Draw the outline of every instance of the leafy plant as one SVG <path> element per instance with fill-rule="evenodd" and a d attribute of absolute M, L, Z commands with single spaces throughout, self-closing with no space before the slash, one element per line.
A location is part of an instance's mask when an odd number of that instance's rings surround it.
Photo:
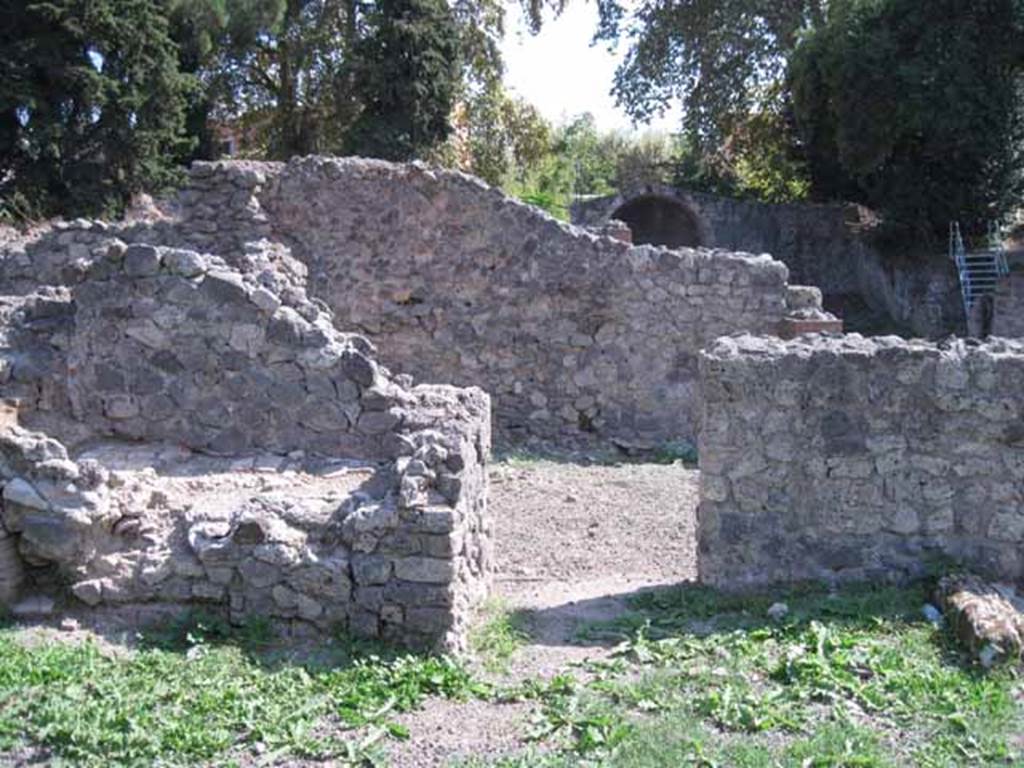
<path fill-rule="evenodd" d="M 389 653 L 364 644 L 336 643 L 307 662 L 280 655 L 269 647 L 253 648 L 253 636 L 237 637 L 224 625 L 204 617 L 183 619 L 165 638 L 177 651 L 146 645 L 125 655 L 109 656 L 92 643 L 75 646 L 60 644 L 22 645 L 14 630 L 0 630 L 0 751 L 34 743 L 77 765 L 111 766 L 148 764 L 185 765 L 218 760 L 258 748 L 270 755 L 330 758 L 342 765 L 362 765 L 379 752 L 380 742 L 389 732 L 401 736 L 401 729 L 389 722 L 390 715 L 419 707 L 427 696 L 465 697 L 488 694 L 461 665 L 449 658 Z M 338 737 L 359 727 L 364 729 L 359 739 Z"/>
<path fill-rule="evenodd" d="M 178 181 L 173 159 L 188 146 L 185 131 L 186 97 L 195 83 L 179 71 L 175 49 L 162 8 L 156 0 L 64 0 L 60 2 L 21 2 L 5 10 L 0 28 L 0 217 L 13 219 L 63 214 L 68 216 L 118 213 L 139 190 L 164 188 Z"/>
<path fill-rule="evenodd" d="M 843 0 L 829 4 L 829 21 L 801 43 L 790 62 L 790 79 L 796 124 L 808 162 L 815 196 L 842 197 L 867 204 L 886 214 L 889 234 L 901 233 L 904 238 L 945 239 L 950 221 L 959 220 L 968 232 L 983 233 L 988 221 L 1002 217 L 1017 202 L 1024 183 L 1024 108 L 1020 88 L 1024 46 L 1024 7 L 1015 0 L 939 0 L 924 4 L 911 0 Z"/>
<path fill-rule="evenodd" d="M 529 638 L 521 617 L 511 612 L 505 602 L 498 598 L 493 598 L 483 607 L 482 612 L 485 619 L 471 634 L 469 640 L 470 648 L 481 661 L 486 669 L 491 672 L 506 672 L 511 659 Z"/>

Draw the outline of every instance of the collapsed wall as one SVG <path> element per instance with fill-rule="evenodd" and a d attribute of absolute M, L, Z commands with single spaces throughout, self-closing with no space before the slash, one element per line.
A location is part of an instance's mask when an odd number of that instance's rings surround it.
<path fill-rule="evenodd" d="M 364 333 L 378 345 L 383 363 L 418 379 L 481 386 L 493 397 L 496 429 L 505 439 L 536 437 L 563 442 L 596 437 L 646 447 L 681 438 L 694 438 L 699 417 L 697 352 L 716 337 L 738 331 L 774 334 L 787 313 L 787 270 L 772 258 L 705 250 L 638 247 L 567 226 L 463 174 L 361 159 L 304 158 L 287 163 L 199 163 L 166 220 L 115 226 L 78 223 L 30 243 L 24 253 L 0 266 L 0 284 L 37 284 L 40 273 L 52 284 L 74 283 L 96 245 L 113 231 L 125 242 L 145 242 L 217 253 L 244 272 L 276 271 L 290 276 L 282 291 L 302 286 L 332 309 L 340 327 Z"/>
<path fill-rule="evenodd" d="M 80 258 L 58 265 L 70 285 L 8 295 L 0 303 L 0 381 L 8 407 L 0 427 L 0 596 L 10 605 L 24 592 L 64 590 L 84 605 L 140 611 L 151 605 L 209 604 L 238 620 L 257 615 L 281 620 L 293 630 L 347 628 L 357 634 L 422 646 L 457 646 L 463 641 L 470 609 L 486 593 L 491 567 L 485 467 L 490 445 L 488 397 L 478 389 L 412 385 L 376 363 L 376 349 L 363 337 L 338 331 L 330 312 L 307 298 L 282 254 L 253 243 L 232 260 L 265 267 L 238 272 L 220 258 L 191 250 L 126 243 L 101 226 L 78 227 L 94 239 Z M 71 248 L 85 240 L 73 229 Z"/>
<path fill-rule="evenodd" d="M 709 583 L 730 585 L 810 579 L 846 580 L 884 576 L 894 572 L 919 573 L 931 556 L 952 557 L 1001 579 L 1024 579 L 1024 344 L 1014 341 L 932 343 L 851 336 L 808 336 L 791 342 L 746 336 L 720 339 L 700 356 L 706 420 L 700 437 L 701 497 L 698 521 L 700 579 Z"/>

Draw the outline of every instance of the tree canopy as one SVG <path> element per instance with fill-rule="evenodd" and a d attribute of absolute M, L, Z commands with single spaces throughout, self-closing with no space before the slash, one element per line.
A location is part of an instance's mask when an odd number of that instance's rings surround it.
<path fill-rule="evenodd" d="M 136 191 L 163 187 L 175 177 L 174 159 L 185 149 L 185 106 L 192 81 L 179 71 L 165 16 L 155 0 L 52 0 L 48 2 L 8 0 L 0 12 L 0 199 L 8 216 L 97 213 L 121 207 Z"/>
<path fill-rule="evenodd" d="M 773 86 L 783 78 L 789 57 L 803 31 L 821 26 L 825 20 L 827 0 L 644 0 L 628 6 L 619 0 L 598 0 L 600 23 L 596 39 L 608 41 L 624 40 L 629 45 L 624 61 L 618 69 L 612 91 L 617 100 L 635 120 L 645 121 L 677 102 L 684 107 L 684 129 L 698 150 L 715 149 L 729 136 L 736 122 L 753 112 L 762 111 L 770 102 Z"/>
<path fill-rule="evenodd" d="M 829 22 L 801 43 L 793 57 L 790 70 L 792 98 L 803 151 L 808 160 L 813 189 L 818 197 L 855 199 L 882 210 L 891 224 L 916 235 L 945 234 L 950 220 L 959 220 L 970 229 L 983 232 L 987 221 L 999 218 L 1020 199 L 1024 166 L 1024 118 L 1021 99 L 1024 58 L 1024 2 L 1008 0 L 833 0 Z"/>
<path fill-rule="evenodd" d="M 354 94 L 362 109 L 349 132 L 347 144 L 353 153 L 393 160 L 406 160 L 420 157 L 446 139 L 451 128 L 449 119 L 459 84 L 459 56 L 458 31 L 446 0 L 381 0 L 368 21 L 373 32 L 357 45 L 354 54 Z"/>

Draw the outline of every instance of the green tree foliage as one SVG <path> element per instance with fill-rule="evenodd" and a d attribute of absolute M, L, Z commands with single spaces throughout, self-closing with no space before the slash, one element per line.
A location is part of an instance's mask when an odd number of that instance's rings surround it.
<path fill-rule="evenodd" d="M 421 157 L 447 138 L 451 128 L 449 119 L 459 84 L 458 30 L 445 0 L 380 0 L 368 21 L 373 30 L 355 49 L 354 94 L 362 110 L 349 132 L 348 145 L 352 153 L 393 160 L 406 160 Z"/>
<path fill-rule="evenodd" d="M 257 153 L 274 158 L 336 150 L 359 109 L 353 98 L 351 54 L 360 37 L 361 5 L 353 0 L 223 0 L 223 26 L 216 44 L 207 55 L 202 75 L 215 107 L 212 113 L 222 119 L 241 119 L 242 126 L 252 128 L 262 138 Z M 206 0 L 207 13 L 216 17 L 220 0 Z"/>
<path fill-rule="evenodd" d="M 521 99 L 513 97 L 499 85 L 484 89 L 463 101 L 455 114 L 456 134 L 446 152 L 442 162 L 478 176 L 493 185 L 504 185 L 513 180 L 522 181 L 525 175 L 540 164 L 550 151 L 551 126 L 533 106 Z"/>
<path fill-rule="evenodd" d="M 183 150 L 186 97 L 191 82 L 178 71 L 176 54 L 163 13 L 154 0 L 53 0 L 46 2 L 11 0 L 0 6 L 0 199 L 7 216 L 102 213 L 120 208 L 140 189 L 163 187 L 174 178 L 173 158 Z"/>
<path fill-rule="evenodd" d="M 179 69 L 195 79 L 197 86 L 190 91 L 186 115 L 186 128 L 188 135 L 194 139 L 187 153 L 179 159 L 183 164 L 195 159 L 213 159 L 218 155 L 211 123 L 219 98 L 223 99 L 226 82 L 223 78 L 211 78 L 211 64 L 219 52 L 219 47 L 228 22 L 227 0 L 166 0 L 165 6 L 169 23 L 169 32 L 178 48 Z"/>
<path fill-rule="evenodd" d="M 877 208 L 905 235 L 944 235 L 949 221 L 957 219 L 974 231 L 982 230 L 987 220 L 1001 217 L 1019 197 L 1024 169 L 1021 92 L 1024 57 L 1024 3 L 1014 0 L 833 0 L 829 23 L 803 42 L 794 56 L 790 72 L 795 113 L 817 196 L 854 198 Z"/>
<path fill-rule="evenodd" d="M 681 101 L 684 108 L 684 129 L 695 152 L 717 151 L 739 122 L 749 114 L 763 112 L 768 107 L 765 98 L 784 75 L 788 58 L 802 31 L 819 26 L 824 22 L 827 0 L 645 0 L 629 5 L 618 0 L 598 0 L 601 23 L 596 37 L 609 41 L 627 40 L 629 48 L 623 62 L 616 74 L 613 92 L 619 102 L 637 121 L 645 121 Z"/>
<path fill-rule="evenodd" d="M 197 112 L 205 109 L 207 116 L 243 129 L 258 139 L 249 149 L 252 154 L 277 158 L 313 153 L 343 153 L 351 144 L 350 132 L 363 110 L 366 99 L 377 100 L 361 81 L 368 74 L 377 79 L 376 66 L 397 73 L 395 62 L 367 59 L 382 34 L 405 37 L 406 46 L 434 45 L 435 53 L 418 63 L 420 87 L 447 99 L 449 68 L 435 59 L 454 38 L 459 50 L 459 93 L 467 93 L 471 87 L 501 83 L 500 41 L 504 31 L 504 7 L 500 0 L 454 0 L 444 7 L 420 3 L 411 10 L 394 2 L 361 3 L 356 0 L 168 0 L 185 71 L 197 71 L 204 88 Z M 414 32 L 398 18 L 411 12 L 419 13 Z M 422 77 L 433 72 L 446 82 L 426 85 Z M 431 96 L 429 92 L 415 95 L 421 108 Z M 428 23 L 438 23 L 438 30 L 427 29 Z"/>

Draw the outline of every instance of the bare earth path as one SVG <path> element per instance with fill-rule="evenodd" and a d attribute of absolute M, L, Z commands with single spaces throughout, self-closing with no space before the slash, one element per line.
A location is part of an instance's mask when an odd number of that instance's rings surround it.
<path fill-rule="evenodd" d="M 515 680 L 530 676 L 550 677 L 573 662 L 601 656 L 608 649 L 579 643 L 574 637 L 580 625 L 621 615 L 628 596 L 645 587 L 677 583 L 695 578 L 695 519 L 698 472 L 678 465 L 633 464 L 598 466 L 540 461 L 499 463 L 492 468 L 490 505 L 495 527 L 497 570 L 494 593 L 524 617 L 531 639 L 516 655 L 506 678 Z M 529 705 L 489 705 L 482 702 L 458 703 L 438 700 L 400 720 L 410 728 L 411 740 L 390 747 L 390 760 L 394 768 L 427 768 L 472 755 L 495 756 L 515 751 L 528 731 Z"/>

